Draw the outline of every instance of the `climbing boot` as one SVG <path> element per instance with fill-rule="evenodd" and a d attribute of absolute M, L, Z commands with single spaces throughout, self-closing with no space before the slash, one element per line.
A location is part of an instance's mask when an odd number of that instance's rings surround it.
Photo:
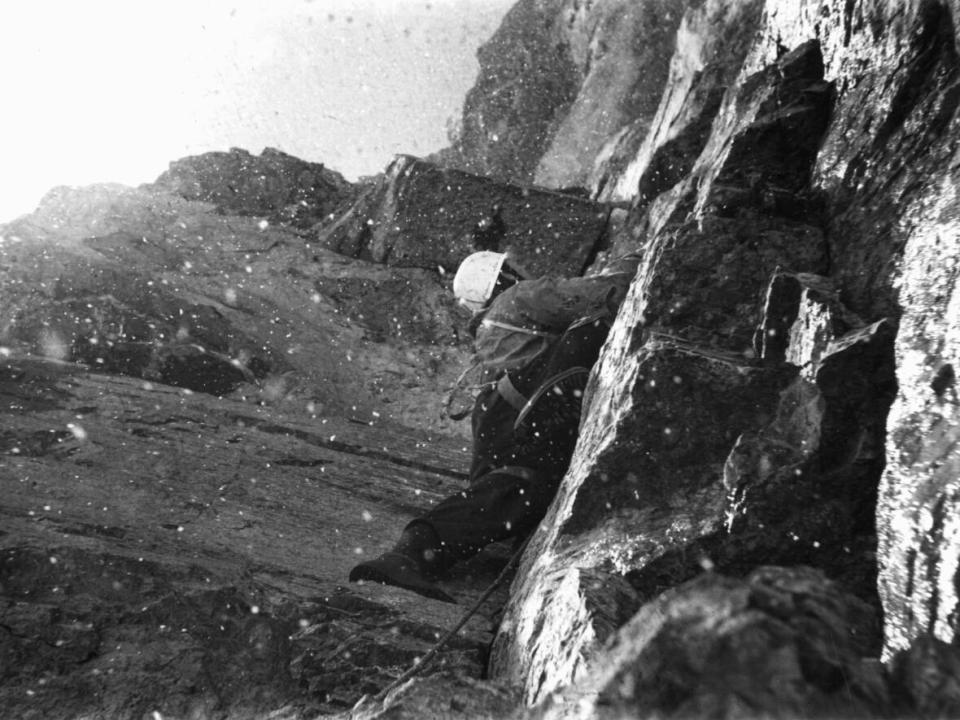
<path fill-rule="evenodd" d="M 454 599 L 428 578 L 438 573 L 442 567 L 441 560 L 441 546 L 439 538 L 433 528 L 424 523 L 413 523 L 404 530 L 400 538 L 391 550 L 370 561 L 361 563 L 352 569 L 349 575 L 350 582 L 367 581 L 390 585 L 412 591 L 426 597 L 450 603 L 457 603 Z"/>

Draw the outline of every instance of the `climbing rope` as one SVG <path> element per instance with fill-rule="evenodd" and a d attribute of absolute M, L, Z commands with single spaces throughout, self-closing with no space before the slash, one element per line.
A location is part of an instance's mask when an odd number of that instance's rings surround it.
<path fill-rule="evenodd" d="M 440 638 L 429 651 L 410 668 L 375 695 L 362 698 L 354 708 L 354 712 L 362 708 L 366 703 L 382 703 L 390 692 L 424 671 L 429 662 L 433 660 L 442 648 L 456 635 L 502 583 L 519 559 L 526 548 L 530 538 L 529 536 L 514 553 L 492 583 L 479 598 L 464 614 L 455 626 Z"/>

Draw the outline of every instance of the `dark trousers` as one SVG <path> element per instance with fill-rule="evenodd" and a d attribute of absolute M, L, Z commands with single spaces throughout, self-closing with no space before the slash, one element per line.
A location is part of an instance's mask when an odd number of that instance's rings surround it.
<path fill-rule="evenodd" d="M 534 529 L 545 514 L 556 492 L 562 472 L 546 474 L 527 472 L 522 475 L 507 471 L 493 471 L 483 476 L 465 490 L 447 498 L 424 515 L 409 524 L 426 523 L 434 529 L 442 543 L 442 565 L 446 567 L 470 557 L 490 543 L 516 536 L 522 536 Z"/>

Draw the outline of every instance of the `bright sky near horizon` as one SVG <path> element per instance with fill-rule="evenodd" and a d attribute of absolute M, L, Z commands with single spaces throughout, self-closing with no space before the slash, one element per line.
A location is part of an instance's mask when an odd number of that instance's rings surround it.
<path fill-rule="evenodd" d="M 172 160 L 202 152 L 241 147 L 258 154 L 267 145 L 335 169 L 351 179 L 381 171 L 395 153 L 424 155 L 445 146 L 447 119 L 459 116 L 464 96 L 477 77 L 476 48 L 491 36 L 514 0 L 169 0 L 145 3 L 127 0 L 39 0 L 2 4 L 0 20 L 5 36 L 0 43 L 2 169 L 0 173 L 0 224 L 33 210 L 46 191 L 55 186 L 111 182 L 133 185 L 154 180 Z"/>

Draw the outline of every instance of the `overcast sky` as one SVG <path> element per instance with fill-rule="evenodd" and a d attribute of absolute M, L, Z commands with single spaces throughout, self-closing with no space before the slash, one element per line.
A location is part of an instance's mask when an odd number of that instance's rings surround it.
<path fill-rule="evenodd" d="M 446 120 L 459 114 L 465 94 L 477 76 L 476 48 L 492 34 L 514 0 L 175 0 L 140 2 L 132 0 L 26 0 L 1 4 L 0 19 L 5 38 L 0 42 L 0 139 L 0 223 L 32 210 L 45 192 L 55 185 L 118 182 L 133 185 L 154 180 L 174 158 L 240 146 L 257 154 L 268 145 L 338 170 L 351 179 L 381 171 L 395 153 L 428 154 L 446 145 Z"/>

